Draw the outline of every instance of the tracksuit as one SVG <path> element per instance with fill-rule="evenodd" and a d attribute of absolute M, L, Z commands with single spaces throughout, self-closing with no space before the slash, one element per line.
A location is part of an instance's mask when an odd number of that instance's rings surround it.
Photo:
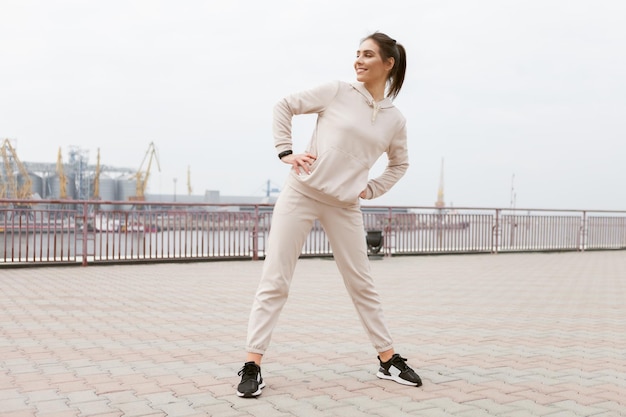
<path fill-rule="evenodd" d="M 274 108 L 273 130 L 275 147 L 278 153 L 292 149 L 292 117 L 301 114 L 317 114 L 317 122 L 311 139 L 306 150 L 317 158 L 310 168 L 311 174 L 298 174 L 292 169 L 274 207 L 261 278 L 250 314 L 246 347 L 247 352 L 264 354 L 270 343 L 272 333 L 287 298 L 295 267 L 305 241 L 315 220 L 319 220 L 329 240 L 336 263 L 365 330 L 378 353 L 392 348 L 393 341 L 386 325 L 379 296 L 375 288 L 368 258 L 362 213 L 360 209 L 359 194 L 365 190 L 365 199 L 373 199 L 387 192 L 404 174 L 408 167 L 406 120 L 388 97 L 376 103 L 363 84 L 334 81 L 309 90 L 289 95 L 278 102 Z M 388 163 L 383 173 L 375 178 L 369 179 L 369 171 L 383 153 L 387 155 Z"/>

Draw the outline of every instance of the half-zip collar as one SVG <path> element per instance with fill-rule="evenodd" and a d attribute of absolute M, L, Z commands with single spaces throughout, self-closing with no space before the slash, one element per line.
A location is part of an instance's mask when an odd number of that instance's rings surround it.
<path fill-rule="evenodd" d="M 371 120 L 372 124 L 374 124 L 379 111 L 382 109 L 393 107 L 393 104 L 390 98 L 386 97 L 382 100 L 377 103 L 367 89 L 363 84 L 364 83 L 356 82 L 351 84 L 353 88 L 361 94 L 369 106 L 373 108 Z"/>

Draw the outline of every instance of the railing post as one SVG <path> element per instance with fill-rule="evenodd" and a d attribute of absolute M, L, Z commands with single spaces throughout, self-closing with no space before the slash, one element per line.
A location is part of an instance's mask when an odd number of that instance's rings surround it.
<path fill-rule="evenodd" d="M 254 221 L 252 233 L 252 260 L 259 260 L 258 252 L 259 248 L 258 241 L 259 216 L 259 206 L 255 204 L 254 217 Z"/>
<path fill-rule="evenodd" d="M 87 239 L 88 237 L 88 202 L 81 203 L 83 207 L 82 220 L 82 266 L 85 267 L 88 265 L 87 259 L 88 243 Z"/>
<path fill-rule="evenodd" d="M 493 239 L 492 252 L 493 253 L 497 254 L 498 252 L 500 241 L 499 242 L 500 232 L 500 209 L 496 209 L 495 212 L 495 222 L 493 227 L 492 238 Z"/>
<path fill-rule="evenodd" d="M 392 256 L 392 248 L 391 241 L 392 237 L 391 235 L 393 216 L 393 208 L 389 206 L 388 211 L 388 216 L 387 223 L 385 229 L 386 229 L 383 235 L 383 240 L 384 238 L 383 244 L 385 248 L 385 256 Z"/>
<path fill-rule="evenodd" d="M 587 212 L 583 210 L 582 214 L 582 218 L 580 234 L 580 242 L 579 251 L 585 251 L 587 232 Z"/>

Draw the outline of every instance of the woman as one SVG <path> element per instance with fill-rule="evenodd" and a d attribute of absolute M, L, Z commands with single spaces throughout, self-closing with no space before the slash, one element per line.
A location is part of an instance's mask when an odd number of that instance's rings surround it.
<path fill-rule="evenodd" d="M 408 385 L 421 386 L 420 378 L 393 349 L 392 339 L 384 321 L 380 300 L 371 276 L 362 214 L 358 200 L 376 198 L 388 191 L 404 174 L 408 167 L 408 157 L 405 119 L 392 103 L 402 87 L 406 68 L 406 50 L 393 39 L 377 31 L 361 41 L 355 63 L 357 83 L 334 82 L 288 96 L 277 103 L 274 109 L 273 133 L 279 159 L 293 168 L 275 205 L 262 276 L 251 311 L 248 329 L 246 362 L 238 374 L 242 377 L 236 393 L 242 397 L 257 397 L 265 385 L 261 373 L 261 360 L 270 342 L 272 332 L 287 299 L 290 283 L 304 242 L 317 218 L 328 236 L 337 265 L 363 325 L 378 355 L 380 366 L 377 377 Z M 292 148 L 291 125 L 294 114 L 318 114 L 315 130 L 306 152 L 294 153 Z M 368 180 L 369 170 L 383 153 L 387 153 L 388 165 L 379 177 Z"/>

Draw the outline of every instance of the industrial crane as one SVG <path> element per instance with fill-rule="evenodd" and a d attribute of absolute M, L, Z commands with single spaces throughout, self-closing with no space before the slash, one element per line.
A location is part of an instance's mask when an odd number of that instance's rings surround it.
<path fill-rule="evenodd" d="M 58 176 L 59 182 L 59 199 L 67 199 L 67 178 L 64 172 L 62 157 L 62 152 L 61 147 L 59 147 L 56 166 L 56 171 Z"/>
<path fill-rule="evenodd" d="M 160 173 L 160 167 L 157 153 L 156 148 L 153 142 L 151 142 L 146 153 L 142 162 L 139 169 L 136 174 L 136 195 L 135 199 L 142 201 L 145 199 L 145 193 L 150 173 L 152 161 L 154 158 Z M 144 172 L 143 169 L 147 159 L 147 165 Z"/>
<path fill-rule="evenodd" d="M 32 180 L 27 170 L 18 157 L 16 152 L 11 144 L 9 139 L 5 139 L 0 150 L 4 165 L 4 179 L 3 184 L 0 188 L 0 197 L 5 198 L 27 199 L 31 198 L 32 192 Z M 14 172 L 14 164 L 21 175 L 21 184 L 19 184 Z"/>
<path fill-rule="evenodd" d="M 441 164 L 440 178 L 439 185 L 437 195 L 437 200 L 435 203 L 435 207 L 440 210 L 444 208 L 445 207 L 444 194 L 444 161 L 442 157 Z"/>
<path fill-rule="evenodd" d="M 9 181 L 6 177 L 4 171 L 5 171 L 4 166 L 4 164 L 1 170 L 0 168 L 0 199 L 4 199 L 7 198 L 8 182 Z"/>
<path fill-rule="evenodd" d="M 188 166 L 187 173 L 187 185 L 188 195 L 190 195 L 192 194 L 191 177 L 190 170 L 190 166 Z"/>

